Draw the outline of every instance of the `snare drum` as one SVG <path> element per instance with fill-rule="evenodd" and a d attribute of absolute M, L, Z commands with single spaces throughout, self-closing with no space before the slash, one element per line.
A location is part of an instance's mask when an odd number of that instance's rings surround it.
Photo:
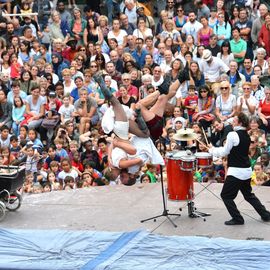
<path fill-rule="evenodd" d="M 180 165 L 181 159 L 179 159 L 183 157 L 178 157 L 170 156 L 172 157 L 168 157 L 167 170 L 167 187 L 168 199 L 174 201 L 193 200 L 194 196 L 193 187 L 193 172 L 188 170 L 189 171 L 183 171 Z M 180 155 L 179 153 L 178 151 L 178 155 Z"/>
<path fill-rule="evenodd" d="M 212 155 L 206 152 L 197 152 L 199 153 L 195 153 L 195 156 L 197 160 L 197 164 L 199 168 L 207 168 L 212 167 Z"/>
<path fill-rule="evenodd" d="M 180 160 L 180 166 L 183 171 L 194 171 L 196 166 L 196 161 L 194 160 L 196 160 L 195 156 L 191 155 L 188 155 L 180 157 L 179 162 Z"/>

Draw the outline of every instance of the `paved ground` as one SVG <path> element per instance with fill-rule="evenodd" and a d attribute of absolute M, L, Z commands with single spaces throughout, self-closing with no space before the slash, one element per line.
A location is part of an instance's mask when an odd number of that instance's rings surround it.
<path fill-rule="evenodd" d="M 113 186 L 55 192 L 43 194 L 25 195 L 22 206 L 17 212 L 8 212 L 4 221 L 1 222 L 1 226 L 6 228 L 37 229 L 56 229 L 114 231 L 130 231 L 140 229 L 148 230 L 154 233 L 166 235 L 198 235 L 212 237 L 223 237 L 237 239 L 248 239 L 248 238 L 264 240 L 270 240 L 270 223 L 264 223 L 248 203 L 244 201 L 242 195 L 238 196 L 237 203 L 245 218 L 245 225 L 241 226 L 225 226 L 224 221 L 229 219 L 228 214 L 219 196 L 222 184 L 212 184 L 206 189 L 200 184 L 195 184 L 195 192 L 197 195 L 194 201 L 196 206 L 200 211 L 210 213 L 205 222 L 200 218 L 195 219 L 188 217 L 186 202 L 168 202 L 168 208 L 171 213 L 180 213 L 182 217 L 172 217 L 178 228 L 174 228 L 168 220 L 164 217 L 158 218 L 156 222 L 150 221 L 143 223 L 139 222 L 143 219 L 157 215 L 162 213 L 162 201 L 160 184 L 148 184 L 129 187 L 123 186 Z M 255 187 L 256 194 L 269 210 L 270 208 L 270 187 Z M 182 208 L 181 212 L 178 209 Z"/>

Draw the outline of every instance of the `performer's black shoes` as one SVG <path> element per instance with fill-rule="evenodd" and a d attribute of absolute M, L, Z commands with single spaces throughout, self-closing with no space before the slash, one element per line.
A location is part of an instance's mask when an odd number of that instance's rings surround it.
<path fill-rule="evenodd" d="M 270 220 L 270 214 L 269 216 L 263 217 L 261 217 L 262 220 L 266 222 L 269 222 Z"/>
<path fill-rule="evenodd" d="M 228 221 L 224 221 L 226 222 L 223 224 L 228 225 L 243 225 L 244 224 L 244 220 L 238 220 L 232 219 Z"/>
<path fill-rule="evenodd" d="M 171 83 L 171 79 L 167 76 L 166 77 L 165 75 L 164 80 L 160 86 L 158 86 L 158 91 L 161 93 L 159 94 L 163 94 L 167 95 L 169 91 L 169 88 Z"/>

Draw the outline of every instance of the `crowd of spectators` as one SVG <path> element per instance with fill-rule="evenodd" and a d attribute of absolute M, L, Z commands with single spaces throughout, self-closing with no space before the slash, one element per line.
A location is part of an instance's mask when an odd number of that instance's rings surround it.
<path fill-rule="evenodd" d="M 258 0 L 225 1 L 219 0 L 197 0 L 191 1 L 167 0 L 164 9 L 160 9 L 156 0 L 138 1 L 132 0 L 116 1 L 104 0 L 107 7 L 106 15 L 101 15 L 98 7 L 89 1 L 82 8 L 78 8 L 75 1 L 42 1 L 22 0 L 18 1 L 0 1 L 0 165 L 18 165 L 26 162 L 26 179 L 24 188 L 26 192 L 41 192 L 121 183 L 121 175 L 118 181 L 110 181 L 104 172 L 108 166 L 108 147 L 107 136 L 101 128 L 100 122 L 109 105 L 92 76 L 99 74 L 103 75 L 106 85 L 122 104 L 134 109 L 136 102 L 155 92 L 165 79 L 177 80 L 181 71 L 186 70 L 188 77 L 181 85 L 167 106 L 162 137 L 156 147 L 166 156 L 166 152 L 188 148 L 194 151 L 208 151 L 195 142 L 184 143 L 173 139 L 173 135 L 180 129 L 190 127 L 204 139 L 203 129 L 214 146 L 221 146 L 231 128 L 232 118 L 239 112 L 247 113 L 251 121 L 249 133 L 251 137 L 250 158 L 253 170 L 253 184 L 268 184 L 270 178 L 269 145 L 270 119 L 270 81 L 266 79 L 270 74 L 270 13 L 267 6 Z M 194 178 L 198 181 L 214 180 L 222 183 L 226 171 L 226 159 L 220 160 L 214 158 L 214 168 L 196 171 Z M 159 166 L 146 164 L 138 176 L 138 182 L 154 183 L 158 181 Z"/>

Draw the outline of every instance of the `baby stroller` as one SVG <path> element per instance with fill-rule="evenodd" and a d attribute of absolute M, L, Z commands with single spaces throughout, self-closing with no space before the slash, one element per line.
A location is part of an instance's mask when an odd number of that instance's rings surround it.
<path fill-rule="evenodd" d="M 23 166 L 6 166 L 2 165 L 1 167 L 0 165 L 0 221 L 1 221 L 5 218 L 6 210 L 7 209 L 10 211 L 15 211 L 20 208 L 22 199 L 21 193 L 18 191 L 23 185 L 25 177 L 25 167 Z"/>

